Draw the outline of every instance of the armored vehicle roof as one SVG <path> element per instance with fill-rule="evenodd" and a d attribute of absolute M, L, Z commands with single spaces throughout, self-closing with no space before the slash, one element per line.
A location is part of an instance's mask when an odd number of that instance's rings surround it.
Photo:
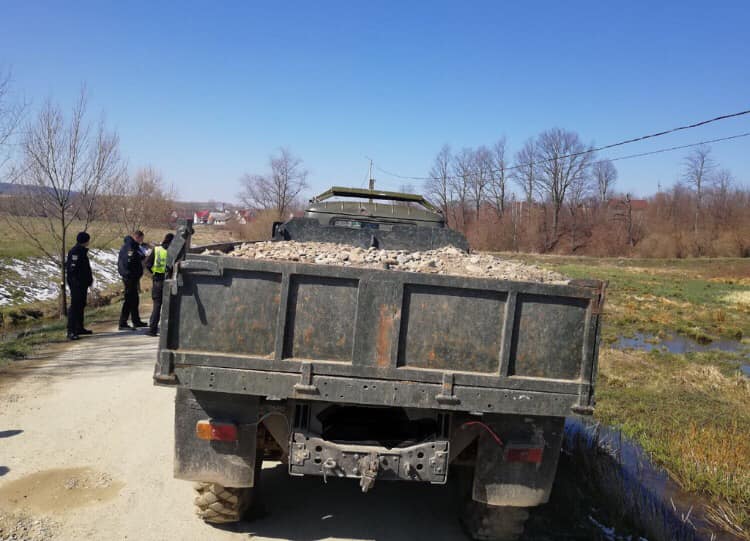
<path fill-rule="evenodd" d="M 310 204 L 306 210 L 305 217 L 319 219 L 324 218 L 324 215 L 353 216 L 375 220 L 406 222 L 429 227 L 443 227 L 445 221 L 441 211 L 420 195 L 396 192 L 340 187 L 334 187 L 310 200 Z M 333 198 L 360 199 L 356 201 L 339 200 Z"/>

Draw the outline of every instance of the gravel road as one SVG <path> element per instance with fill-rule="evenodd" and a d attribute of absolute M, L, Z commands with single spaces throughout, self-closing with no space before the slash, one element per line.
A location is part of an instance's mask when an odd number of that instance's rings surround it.
<path fill-rule="evenodd" d="M 55 540 L 242 540 L 320 540 L 324 539 L 415 540 L 463 540 L 449 487 L 379 483 L 367 496 L 360 493 L 356 483 L 343 480 L 298 479 L 288 477 L 281 465 L 267 462 L 263 472 L 265 513 L 254 521 L 223 529 L 206 526 L 193 515 L 191 483 L 172 479 L 173 421 L 173 390 L 152 386 L 151 377 L 157 341 L 143 334 L 120 333 L 104 330 L 43 361 L 20 363 L 0 377 L 0 539 Z"/>

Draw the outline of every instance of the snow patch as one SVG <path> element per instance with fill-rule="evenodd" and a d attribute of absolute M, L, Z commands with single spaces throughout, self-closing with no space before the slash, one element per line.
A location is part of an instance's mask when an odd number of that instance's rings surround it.
<path fill-rule="evenodd" d="M 0 260 L 0 302 L 0 306 L 6 306 L 57 299 L 59 292 L 59 270 L 57 266 L 44 258 Z M 117 269 L 117 262 L 118 254 L 117 250 L 97 250 L 93 249 L 89 251 L 89 256 L 94 282 L 92 290 L 99 291 L 114 283 L 120 282 L 120 278 Z"/>

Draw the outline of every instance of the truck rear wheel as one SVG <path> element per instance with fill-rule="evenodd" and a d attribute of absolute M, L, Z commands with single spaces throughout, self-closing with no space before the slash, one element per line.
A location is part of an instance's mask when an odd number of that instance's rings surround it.
<path fill-rule="evenodd" d="M 254 488 L 241 488 L 225 487 L 219 484 L 198 482 L 194 486 L 196 496 L 194 501 L 196 514 L 206 522 L 220 524 L 240 521 L 252 504 Z"/>
<path fill-rule="evenodd" d="M 524 525 L 528 517 L 528 510 L 523 507 L 493 506 L 469 500 L 466 505 L 462 519 L 464 527 L 473 540 L 482 541 L 516 541 L 524 531 Z"/>

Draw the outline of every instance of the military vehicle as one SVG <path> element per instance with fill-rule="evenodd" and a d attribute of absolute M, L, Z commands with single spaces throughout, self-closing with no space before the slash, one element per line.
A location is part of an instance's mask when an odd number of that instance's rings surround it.
<path fill-rule="evenodd" d="M 455 475 L 465 489 L 463 524 L 474 539 L 513 539 L 522 531 L 528 508 L 547 501 L 555 477 L 566 415 L 592 414 L 604 283 L 576 280 L 563 285 L 240 258 L 227 255 L 233 244 L 194 249 L 190 244 L 191 223 L 182 224 L 168 253 L 171 276 L 165 285 L 161 332 L 154 383 L 176 387 L 174 476 L 196 482 L 198 514 L 209 523 L 240 521 L 258 502 L 261 461 L 280 460 L 291 475 L 354 479 L 366 493 L 382 482 L 400 481 L 444 484 Z M 443 214 L 419 195 L 334 187 L 312 201 L 304 215 L 274 225 L 274 240 L 328 241 L 365 247 L 422 250 L 447 246 L 468 247 L 465 237 L 447 228 Z"/>

